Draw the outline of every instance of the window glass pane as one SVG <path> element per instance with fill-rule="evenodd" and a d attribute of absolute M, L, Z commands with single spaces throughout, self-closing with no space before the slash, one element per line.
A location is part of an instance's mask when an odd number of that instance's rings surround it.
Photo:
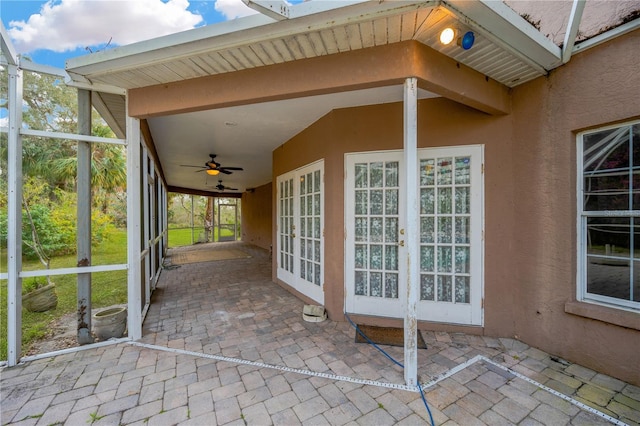
<path fill-rule="evenodd" d="M 422 188 L 420 191 L 420 214 L 434 214 L 435 208 L 435 197 L 433 188 Z"/>
<path fill-rule="evenodd" d="M 470 187 L 456 187 L 455 190 L 455 214 L 466 214 L 470 213 Z"/>
<path fill-rule="evenodd" d="M 421 243 L 433 243 L 434 241 L 435 228 L 434 227 L 434 217 L 421 217 L 420 240 Z"/>
<path fill-rule="evenodd" d="M 312 174 L 310 173 L 308 174 L 307 175 L 307 191 L 308 193 L 312 193 L 313 191 L 313 181 Z"/>
<path fill-rule="evenodd" d="M 470 247 L 456 247 L 455 252 L 455 273 L 470 273 Z"/>
<path fill-rule="evenodd" d="M 584 179 L 583 183 L 584 209 L 588 211 L 627 210 L 632 209 L 629 203 L 630 181 L 629 157 L 630 153 L 629 144 L 629 126 L 616 129 L 598 132 L 584 136 L 583 157 L 583 171 Z"/>
<path fill-rule="evenodd" d="M 368 222 L 366 218 L 361 218 L 355 217 L 355 240 L 359 242 L 364 242 L 368 241 Z"/>
<path fill-rule="evenodd" d="M 399 162 L 387 162 L 386 165 L 386 187 L 395 187 L 399 186 L 398 183 L 398 176 Z"/>
<path fill-rule="evenodd" d="M 383 163 L 381 162 L 370 163 L 370 186 L 380 188 L 378 187 L 383 187 Z"/>
<path fill-rule="evenodd" d="M 355 214 L 360 215 L 366 215 L 368 211 L 368 190 L 355 190 Z"/>
<path fill-rule="evenodd" d="M 315 242 L 314 240 L 314 255 L 313 260 L 316 262 L 320 262 L 320 241 L 316 240 Z"/>
<path fill-rule="evenodd" d="M 383 217 L 372 217 L 370 221 L 370 242 L 383 242 Z"/>
<path fill-rule="evenodd" d="M 433 159 L 420 160 L 420 186 L 429 186 L 434 185 L 435 159 Z"/>
<path fill-rule="evenodd" d="M 394 245 L 385 245 L 385 270 L 394 271 L 398 271 L 398 247 Z"/>
<path fill-rule="evenodd" d="M 597 256 L 618 257 L 629 258 L 630 240 L 630 229 L 631 219 L 627 217 L 589 217 L 587 220 L 587 246 L 589 255 Z"/>
<path fill-rule="evenodd" d="M 361 244 L 355 244 L 355 268 L 362 269 L 367 269 L 367 263 L 368 257 L 367 250 L 368 246 Z"/>
<path fill-rule="evenodd" d="M 438 243 L 452 243 L 452 217 L 438 217 Z"/>
<path fill-rule="evenodd" d="M 438 288 L 438 301 L 445 301 L 452 302 L 452 276 L 437 276 Z"/>
<path fill-rule="evenodd" d="M 437 181 L 438 185 L 450 185 L 452 182 L 452 158 L 445 158 L 443 159 L 438 159 L 437 166 Z"/>
<path fill-rule="evenodd" d="M 316 215 L 320 215 L 320 195 L 321 194 L 317 193 L 313 196 L 314 198 L 314 207 L 313 214 Z"/>
<path fill-rule="evenodd" d="M 377 297 L 382 297 L 383 293 L 382 292 L 382 272 L 370 272 L 370 296 Z"/>
<path fill-rule="evenodd" d="M 420 264 L 421 266 L 421 271 L 426 272 L 434 272 L 434 246 L 423 246 L 420 248 L 421 254 Z"/>
<path fill-rule="evenodd" d="M 439 246 L 438 249 L 438 260 L 437 258 L 438 269 L 437 267 L 438 272 L 452 272 L 452 247 L 448 246 Z"/>
<path fill-rule="evenodd" d="M 425 275 L 421 275 L 420 294 L 420 300 L 429 300 L 434 301 L 434 275 Z"/>
<path fill-rule="evenodd" d="M 457 157 L 455 161 L 455 184 L 470 184 L 470 157 Z"/>
<path fill-rule="evenodd" d="M 389 215 L 398 215 L 398 190 L 393 189 L 391 190 L 385 190 L 385 213 Z"/>
<path fill-rule="evenodd" d="M 385 273 L 385 298 L 398 298 L 398 273 Z"/>
<path fill-rule="evenodd" d="M 470 278 L 465 276 L 461 277 L 455 277 L 455 303 L 470 303 Z"/>
<path fill-rule="evenodd" d="M 460 243 L 464 244 L 468 244 L 470 241 L 470 230 L 471 232 L 470 223 L 470 217 L 455 217 L 455 243 L 460 244 Z"/>
<path fill-rule="evenodd" d="M 593 294 L 601 295 L 626 300 L 630 300 L 630 272 L 629 261 L 596 258 L 588 262 L 587 269 L 587 292 Z"/>
<path fill-rule="evenodd" d="M 632 300 L 636 302 L 640 302 L 640 261 L 636 261 L 632 264 L 634 265 L 633 280 L 633 295 Z"/>
<path fill-rule="evenodd" d="M 363 271 L 355 271 L 355 295 L 366 295 L 367 279 L 367 273 Z"/>
<path fill-rule="evenodd" d="M 315 238 L 319 238 L 321 237 L 320 232 L 320 217 L 314 217 L 313 220 L 313 226 L 314 224 L 313 233 L 314 231 L 313 237 Z"/>
<path fill-rule="evenodd" d="M 632 187 L 632 210 L 640 210 L 640 167 L 633 170 Z M 640 151 L 637 156 L 640 157 Z M 634 160 L 635 162 L 635 155 Z"/>
<path fill-rule="evenodd" d="M 452 188 L 448 188 L 438 188 L 438 214 L 452 214 Z"/>
<path fill-rule="evenodd" d="M 359 163 L 355 165 L 355 188 L 368 188 L 368 163 Z"/>
<path fill-rule="evenodd" d="M 382 270 L 382 245 L 370 245 L 370 269 Z"/>
<path fill-rule="evenodd" d="M 383 215 L 383 190 L 372 190 L 370 193 L 370 214 Z"/>
<path fill-rule="evenodd" d="M 385 242 L 398 242 L 398 218 L 385 218 Z"/>
<path fill-rule="evenodd" d="M 317 169 L 314 173 L 314 192 L 320 192 L 320 171 L 318 170 Z"/>
<path fill-rule="evenodd" d="M 300 194 L 302 195 L 306 193 L 306 180 L 305 182 L 306 176 L 304 175 L 300 177 Z"/>
<path fill-rule="evenodd" d="M 320 278 L 320 265 L 318 265 L 316 264 L 314 268 L 314 284 L 319 286 L 321 285 Z"/>

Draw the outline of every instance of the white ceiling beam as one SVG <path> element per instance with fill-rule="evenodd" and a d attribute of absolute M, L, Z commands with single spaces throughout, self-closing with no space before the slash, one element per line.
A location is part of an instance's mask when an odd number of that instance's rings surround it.
<path fill-rule="evenodd" d="M 0 31 L 1 47 L 1 51 L 6 60 L 9 65 L 17 65 L 18 61 L 18 57 L 16 52 L 5 28 L 4 24 L 0 21 Z"/>
<path fill-rule="evenodd" d="M 583 13 L 586 2 L 586 0 L 574 0 L 568 23 L 562 50 L 562 62 L 563 64 L 568 62 L 572 54 Z"/>
<path fill-rule="evenodd" d="M 262 14 L 279 21 L 282 20 L 289 19 L 289 15 L 290 11 L 289 4 L 281 0 L 268 1 L 242 0 L 244 4 L 252 9 L 257 11 Z"/>

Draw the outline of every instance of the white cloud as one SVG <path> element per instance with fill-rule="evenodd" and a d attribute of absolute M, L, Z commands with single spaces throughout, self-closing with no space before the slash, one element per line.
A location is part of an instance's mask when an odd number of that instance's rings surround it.
<path fill-rule="evenodd" d="M 215 10 L 223 15 L 227 19 L 229 20 L 254 14 L 258 13 L 258 12 L 250 8 L 241 0 L 216 0 L 215 5 Z"/>
<path fill-rule="evenodd" d="M 48 49 L 57 52 L 69 51 L 90 46 L 104 45 L 110 41 L 114 45 L 124 45 L 190 29 L 202 22 L 202 17 L 187 10 L 189 0 L 130 0 L 126 1 L 102 0 L 49 0 L 41 9 L 39 14 L 31 15 L 27 21 L 10 21 L 8 31 L 18 52 L 25 53 L 40 49 Z"/>

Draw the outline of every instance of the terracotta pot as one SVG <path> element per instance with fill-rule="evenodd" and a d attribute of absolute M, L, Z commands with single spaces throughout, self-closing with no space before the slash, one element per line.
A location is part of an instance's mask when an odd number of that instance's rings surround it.
<path fill-rule="evenodd" d="M 58 299 L 55 289 L 55 284 L 52 283 L 31 292 L 22 296 L 22 302 L 24 307 L 31 312 L 43 312 L 57 307 Z"/>
<path fill-rule="evenodd" d="M 127 307 L 116 307 L 114 308 L 109 308 L 98 312 L 92 315 L 92 323 L 93 333 L 101 340 L 107 340 L 111 338 L 119 338 L 123 336 L 127 325 Z"/>

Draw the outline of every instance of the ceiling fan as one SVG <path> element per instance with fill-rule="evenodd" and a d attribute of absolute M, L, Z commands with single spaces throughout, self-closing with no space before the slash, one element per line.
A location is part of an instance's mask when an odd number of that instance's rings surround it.
<path fill-rule="evenodd" d="M 220 191 L 230 190 L 233 191 L 238 190 L 237 188 L 233 188 L 227 187 L 222 184 L 222 180 L 217 181 L 220 183 L 214 187 L 216 188 Z"/>
<path fill-rule="evenodd" d="M 194 167 L 202 169 L 195 172 L 205 171 L 207 174 L 215 176 L 221 173 L 226 174 L 230 174 L 234 171 L 241 171 L 244 169 L 240 167 L 224 167 L 219 163 L 215 161 L 217 154 L 209 154 L 210 160 L 206 162 L 204 166 L 186 165 L 180 165 L 183 167 Z"/>

